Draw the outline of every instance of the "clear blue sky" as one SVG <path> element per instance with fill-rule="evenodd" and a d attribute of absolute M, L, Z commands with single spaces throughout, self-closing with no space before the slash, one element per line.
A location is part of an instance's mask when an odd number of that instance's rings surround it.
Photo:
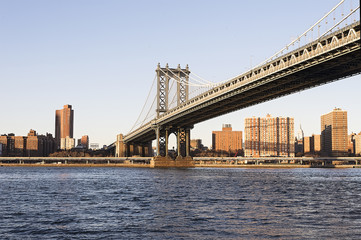
<path fill-rule="evenodd" d="M 79 139 L 82 135 L 89 135 L 91 143 L 108 144 L 115 141 L 117 133 L 128 133 L 138 116 L 153 80 L 157 63 L 164 65 L 168 63 L 172 66 L 189 64 L 191 71 L 211 81 L 221 81 L 235 76 L 266 59 L 308 28 L 340 1 L 336 0 L 306 0 L 300 1 L 278 0 L 273 1 L 235 0 L 218 1 L 206 0 L 165 1 L 99 0 L 64 0 L 60 1 L 38 0 L 0 0 L 0 92 L 1 100 L 0 123 L 0 134 L 12 133 L 25 136 L 31 128 L 42 134 L 55 132 L 55 110 L 60 109 L 66 104 L 71 104 L 75 112 L 74 136 Z M 201 138 L 208 147 L 211 143 L 211 130 L 220 130 L 223 123 L 231 123 L 234 130 L 244 130 L 244 117 L 264 116 L 268 113 L 274 116 L 287 116 L 295 118 L 295 133 L 301 123 L 306 135 L 320 132 L 320 116 L 338 107 L 348 111 L 349 132 L 361 132 L 361 112 L 358 98 L 361 87 L 361 75 L 350 78 L 234 112 L 196 125 L 192 132 L 192 138 Z M 354 6 L 360 2 L 353 0 Z"/>

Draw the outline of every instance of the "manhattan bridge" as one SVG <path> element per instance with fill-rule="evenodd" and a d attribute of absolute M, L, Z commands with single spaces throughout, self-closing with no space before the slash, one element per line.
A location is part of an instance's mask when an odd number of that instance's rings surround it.
<path fill-rule="evenodd" d="M 125 135 L 118 135 L 116 150 L 116 157 L 145 156 L 153 156 L 152 141 L 155 140 L 157 159 L 168 159 L 169 134 L 176 134 L 177 143 L 176 161 L 191 161 L 190 152 L 190 132 L 194 125 L 203 121 L 241 109 L 290 94 L 356 75 L 361 73 L 360 3 L 350 0 L 342 0 L 318 21 L 297 38 L 263 62 L 242 74 L 221 82 L 214 83 L 202 78 L 190 70 L 188 65 L 182 68 L 180 65 L 171 67 L 158 65 L 155 71 L 154 81 L 140 115 L 130 132 Z"/>

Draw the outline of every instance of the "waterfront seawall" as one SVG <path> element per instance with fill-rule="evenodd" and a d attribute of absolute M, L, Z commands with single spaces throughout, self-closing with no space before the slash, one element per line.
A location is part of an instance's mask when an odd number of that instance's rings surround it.
<path fill-rule="evenodd" d="M 218 157 L 214 158 L 208 157 L 194 157 L 192 160 L 188 159 L 170 160 L 165 163 L 158 161 L 161 159 L 150 157 L 67 157 L 29 157 L 0 157 L 0 166 L 3 167 L 117 167 L 140 168 L 226 168 L 318 168 L 361 168 L 360 158 L 326 159 L 328 158 L 291 158 L 287 159 L 277 158 L 255 158 L 251 159 L 247 158 L 224 158 Z M 185 163 L 191 161 L 191 164 Z M 184 164 L 181 163 L 185 160 Z"/>

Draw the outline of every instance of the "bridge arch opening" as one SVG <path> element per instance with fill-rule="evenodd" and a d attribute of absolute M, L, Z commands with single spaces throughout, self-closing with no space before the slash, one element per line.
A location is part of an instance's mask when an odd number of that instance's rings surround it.
<path fill-rule="evenodd" d="M 171 158 L 175 159 L 177 156 L 177 136 L 175 132 L 171 132 L 168 137 L 169 141 L 168 146 L 168 154 Z"/>

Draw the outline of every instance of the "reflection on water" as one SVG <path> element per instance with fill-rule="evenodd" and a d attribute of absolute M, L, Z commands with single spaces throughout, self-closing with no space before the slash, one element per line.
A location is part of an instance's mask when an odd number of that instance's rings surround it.
<path fill-rule="evenodd" d="M 7 239 L 136 239 L 249 239 L 270 238 L 293 239 L 361 239 L 361 169 L 183 169 L 136 169 L 114 168 L 0 168 L 0 217 L 0 239 Z"/>

